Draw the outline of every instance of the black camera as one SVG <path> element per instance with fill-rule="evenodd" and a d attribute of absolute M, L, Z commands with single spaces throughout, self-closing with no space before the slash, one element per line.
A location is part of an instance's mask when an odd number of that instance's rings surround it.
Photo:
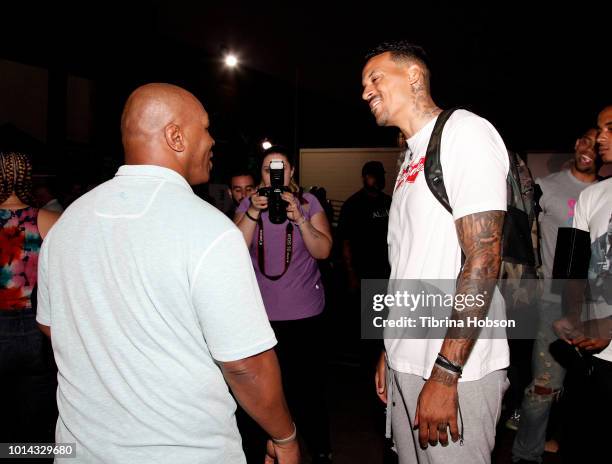
<path fill-rule="evenodd" d="M 268 199 L 268 210 L 270 222 L 274 224 L 283 224 L 287 219 L 286 209 L 289 203 L 282 199 L 281 195 L 283 192 L 290 191 L 288 187 L 284 186 L 284 162 L 280 160 L 275 160 L 270 162 L 269 169 L 271 186 L 258 189 L 257 195 L 262 196 L 266 196 Z"/>

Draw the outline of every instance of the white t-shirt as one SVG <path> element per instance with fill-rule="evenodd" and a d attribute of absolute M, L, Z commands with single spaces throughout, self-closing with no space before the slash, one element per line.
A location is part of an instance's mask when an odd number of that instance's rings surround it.
<path fill-rule="evenodd" d="M 156 166 L 122 166 L 115 177 L 80 198 L 68 208 L 42 244 L 39 263 L 38 322 L 51 327 L 54 354 L 59 368 L 57 442 L 76 442 L 76 457 L 70 463 L 222 463 L 243 464 L 245 460 L 234 414 L 236 406 L 216 361 L 225 362 L 246 358 L 275 346 L 276 340 L 268 321 L 242 233 L 221 213 L 195 195 L 183 177 L 171 170 Z"/>
<path fill-rule="evenodd" d="M 612 295 L 612 177 L 589 187 L 582 191 L 575 208 L 574 227 L 584 231 L 589 232 L 591 240 L 591 256 L 588 275 L 592 294 L 596 300 L 592 307 L 593 312 L 589 317 L 594 318 L 604 318 L 612 316 L 612 306 L 609 302 Z M 594 356 L 612 362 L 612 343 L 600 353 Z M 602 293 L 607 292 L 607 299 Z"/>
<path fill-rule="evenodd" d="M 433 119 L 407 141 L 412 156 L 407 156 L 397 177 L 390 214 L 388 238 L 391 279 L 456 279 L 461 268 L 461 251 L 454 222 L 463 216 L 491 210 L 505 211 L 507 206 L 507 193 L 506 180 L 509 164 L 506 148 L 499 134 L 489 122 L 466 110 L 456 110 L 444 126 L 441 143 L 441 161 L 446 189 L 453 212 L 452 216 L 431 193 L 423 175 L 427 146 L 437 118 Z M 387 339 L 385 344 L 390 365 L 395 370 L 428 378 L 443 341 L 439 339 Z M 506 338 L 487 339 L 484 331 L 477 341 L 463 371 L 462 381 L 478 380 L 491 372 L 509 366 L 509 352 Z M 501 295 L 497 289 L 488 314 L 490 318 L 505 319 L 505 309 Z"/>

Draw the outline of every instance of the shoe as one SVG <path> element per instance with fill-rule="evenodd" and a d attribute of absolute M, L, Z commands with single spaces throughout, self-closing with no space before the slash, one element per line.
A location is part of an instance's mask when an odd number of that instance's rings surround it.
<path fill-rule="evenodd" d="M 520 420 L 520 410 L 516 409 L 517 410 L 514 410 L 511 416 L 507 419 L 505 423 L 505 427 L 511 430 L 517 431 L 519 426 Z"/>
<path fill-rule="evenodd" d="M 331 456 L 331 452 L 330 454 L 320 454 L 316 456 L 314 456 L 312 460 L 312 464 L 332 464 Z"/>

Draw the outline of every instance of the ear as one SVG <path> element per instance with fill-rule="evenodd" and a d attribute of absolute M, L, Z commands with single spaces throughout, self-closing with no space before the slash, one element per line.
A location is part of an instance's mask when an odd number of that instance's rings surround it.
<path fill-rule="evenodd" d="M 409 82 L 410 86 L 418 82 L 421 77 L 423 73 L 421 68 L 418 64 L 414 63 L 407 66 L 406 72 Z"/>
<path fill-rule="evenodd" d="M 183 132 L 180 126 L 172 123 L 167 125 L 164 130 L 165 139 L 169 147 L 173 150 L 177 152 L 183 152 L 185 149 L 185 142 Z"/>
<path fill-rule="evenodd" d="M 577 139 L 575 143 L 575 145 L 574 150 L 576 151 L 580 142 L 580 139 Z"/>

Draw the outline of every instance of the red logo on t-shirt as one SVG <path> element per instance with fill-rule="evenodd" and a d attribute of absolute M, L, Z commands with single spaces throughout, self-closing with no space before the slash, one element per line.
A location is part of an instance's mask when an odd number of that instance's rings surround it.
<path fill-rule="evenodd" d="M 411 163 L 408 167 L 403 169 L 400 173 L 396 182 L 395 190 L 399 189 L 405 182 L 410 183 L 414 183 L 418 176 L 419 172 L 423 171 L 425 162 L 425 156 L 424 156 L 414 163 Z"/>

